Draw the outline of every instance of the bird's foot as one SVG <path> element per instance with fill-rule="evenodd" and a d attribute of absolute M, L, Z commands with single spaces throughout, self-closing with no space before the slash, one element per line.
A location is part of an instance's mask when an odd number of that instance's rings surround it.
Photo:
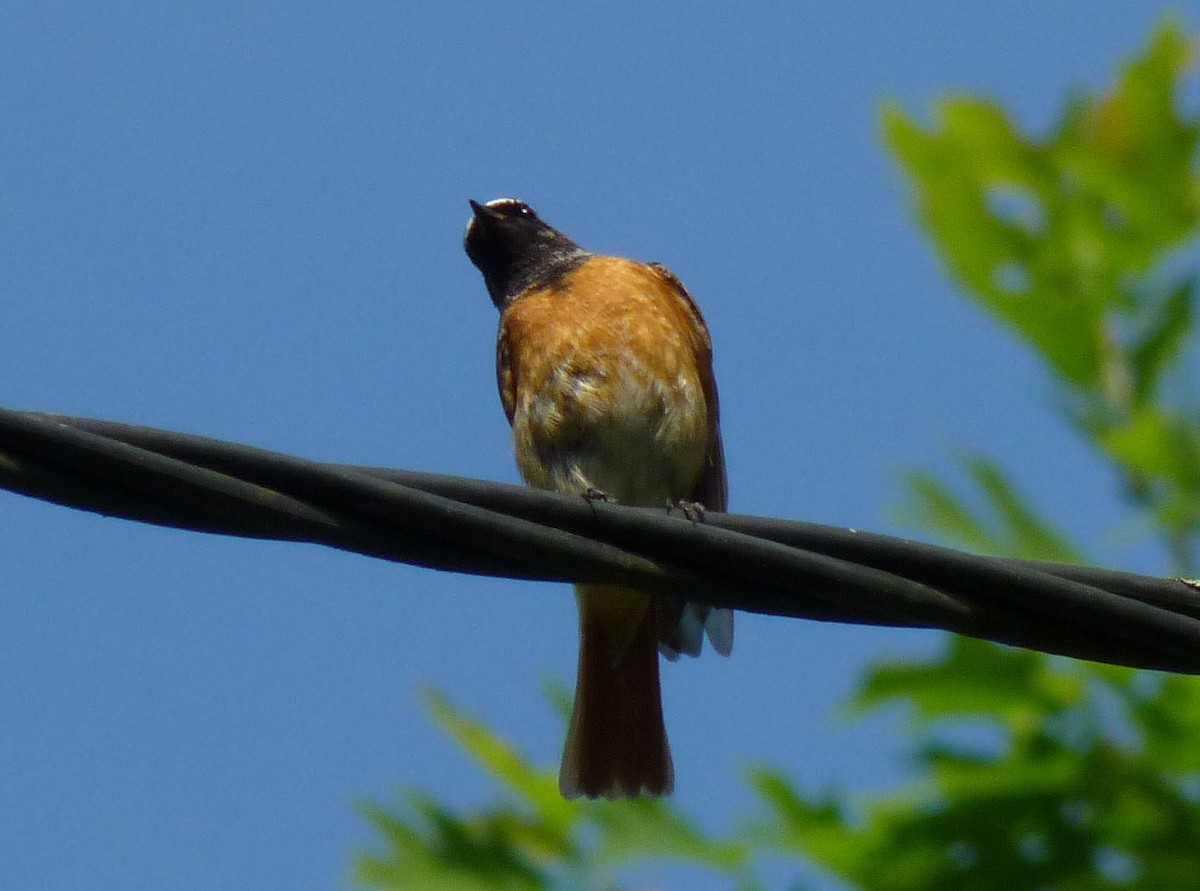
<path fill-rule="evenodd" d="M 705 509 L 704 505 L 698 502 L 680 500 L 668 506 L 668 514 L 674 510 L 678 510 L 690 521 L 694 524 L 703 522 L 705 517 Z"/>

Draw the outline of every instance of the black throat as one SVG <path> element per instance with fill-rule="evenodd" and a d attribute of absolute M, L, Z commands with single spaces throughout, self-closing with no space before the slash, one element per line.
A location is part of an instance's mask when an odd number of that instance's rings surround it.
<path fill-rule="evenodd" d="M 476 206 L 475 216 L 468 228 L 464 242 L 466 253 L 482 274 L 490 297 L 498 309 L 502 309 L 522 294 L 534 288 L 551 287 L 593 255 L 533 215 L 519 215 L 497 211 L 485 206 Z"/>
<path fill-rule="evenodd" d="M 533 289 L 551 288 L 591 257 L 590 253 L 572 244 L 559 246 L 549 250 L 536 250 L 503 255 L 484 265 L 478 264 L 490 297 L 497 308 L 501 309 L 523 294 Z"/>

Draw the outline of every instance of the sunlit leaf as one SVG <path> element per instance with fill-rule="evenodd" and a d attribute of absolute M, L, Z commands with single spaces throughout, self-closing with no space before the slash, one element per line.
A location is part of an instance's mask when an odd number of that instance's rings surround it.
<path fill-rule="evenodd" d="M 965 499 L 955 494 L 948 485 L 925 473 L 909 473 L 905 479 L 909 492 L 909 502 L 897 514 L 902 521 L 931 533 L 948 542 L 975 552 L 1014 557 L 1078 563 L 1084 561 L 1064 535 L 1036 513 L 1017 491 L 1014 483 L 996 463 L 982 456 L 963 453 L 959 458 L 976 490 L 972 494 L 983 503 L 979 509 L 969 507 Z"/>
<path fill-rule="evenodd" d="M 1108 323 L 1137 306 L 1128 289 L 1131 277 L 1147 273 L 1196 228 L 1200 215 L 1200 182 L 1193 163 L 1200 123 L 1180 110 L 1179 83 L 1193 50 L 1177 27 L 1166 25 L 1158 30 L 1146 54 L 1129 64 L 1106 96 L 1073 102 L 1057 130 L 1041 140 L 1026 137 L 1000 108 L 969 98 L 946 98 L 936 105 L 933 126 L 925 130 L 894 107 L 885 108 L 882 127 L 889 145 L 911 181 L 921 217 L 953 276 L 975 300 L 1015 330 L 1070 387 L 1099 392 L 1106 384 Z M 1152 350 L 1141 366 L 1154 371 Z"/>
<path fill-rule="evenodd" d="M 950 488 L 931 474 L 923 472 L 909 472 L 904 478 L 908 493 L 908 502 L 894 511 L 897 521 L 929 532 L 947 542 L 980 553 L 997 553 L 1002 546 L 984 524 Z"/>
<path fill-rule="evenodd" d="M 535 807 L 540 817 L 546 824 L 564 832 L 579 817 L 580 809 L 578 804 L 564 800 L 558 790 L 557 773 L 533 767 L 508 744 L 479 722 L 470 719 L 454 708 L 440 694 L 430 691 L 425 694 L 425 704 L 434 718 L 460 747 L 493 776 L 500 780 L 519 796 Z"/>
<path fill-rule="evenodd" d="M 1151 406 L 1145 406 L 1132 413 L 1124 423 L 1113 426 L 1099 435 L 1100 442 L 1113 457 L 1132 471 L 1149 480 L 1167 481 L 1188 493 L 1200 493 L 1200 431 L 1186 420 L 1169 411 Z"/>
<path fill-rule="evenodd" d="M 944 655 L 923 662 L 883 663 L 872 668 L 864 678 L 850 704 L 856 710 L 875 708 L 884 704 L 900 702 L 911 708 L 915 717 L 928 721 L 950 716 L 991 718 L 1005 724 L 1047 718 L 1079 700 L 1083 693 L 1083 685 L 1078 679 L 1047 669 L 1048 658 L 1041 654 L 960 636 L 949 638 Z"/>
<path fill-rule="evenodd" d="M 884 136 L 909 175 L 917 195 L 922 220 L 933 235 L 952 274 L 972 296 L 1028 340 L 1058 372 L 1080 386 L 1097 379 L 1101 363 L 1095 333 L 1101 321 L 1102 302 L 1067 279 L 1060 264 L 1046 261 L 1044 244 L 1060 239 L 1063 228 L 1054 167 L 1045 148 L 1022 140 L 1003 112 L 973 100 L 949 99 L 938 104 L 934 131 L 926 133 L 893 107 L 884 110 Z M 1035 209 L 1036 225 L 1013 216 L 998 197 L 1017 189 Z M 1098 247 L 1087 256 L 1101 254 Z"/>
<path fill-rule="evenodd" d="M 675 860 L 692 862 L 723 870 L 734 870 L 749 858 L 746 845 L 717 842 L 708 837 L 665 799 L 641 799 L 591 803 L 589 818 L 601 829 L 596 855 L 601 864 L 615 866 L 637 860 Z"/>
<path fill-rule="evenodd" d="M 1131 710 L 1133 718 L 1142 734 L 1147 759 L 1164 770 L 1176 773 L 1181 777 L 1191 777 L 1196 787 L 1196 803 L 1200 805 L 1200 728 L 1200 679 L 1165 675 L 1154 695 L 1132 705 Z"/>
<path fill-rule="evenodd" d="M 1006 543 L 1005 552 L 1008 556 L 1063 562 L 1082 562 L 1081 556 L 1068 542 L 1065 536 L 1036 514 L 1017 493 L 1014 484 L 1008 476 L 996 463 L 977 455 L 962 457 L 971 478 L 986 499 L 990 510 L 995 514 L 1000 528 L 1000 535 Z"/>
<path fill-rule="evenodd" d="M 1139 406 L 1154 395 L 1163 372 L 1178 355 L 1187 335 L 1191 332 L 1194 320 L 1195 281 L 1190 279 L 1171 290 L 1166 298 L 1152 308 L 1153 314 L 1130 351 L 1130 360 L 1135 398 Z"/>
<path fill-rule="evenodd" d="M 798 852 L 831 874 L 850 881 L 860 872 L 859 865 L 867 848 L 868 841 L 861 831 L 853 826 L 843 806 L 835 799 L 806 799 L 781 772 L 765 768 L 759 768 L 750 772 L 750 783 L 768 807 L 766 818 L 752 827 L 752 833 L 758 844 L 776 850 Z"/>
<path fill-rule="evenodd" d="M 549 877 L 521 853 L 494 820 L 458 817 L 427 796 L 411 794 L 405 816 L 392 814 L 376 807 L 365 808 L 365 815 L 384 835 L 392 847 L 386 855 L 361 855 L 356 866 L 356 880 L 367 887 L 430 889 L 451 887 L 469 889 L 504 889 L 508 891 L 534 891 L 549 887 Z"/>

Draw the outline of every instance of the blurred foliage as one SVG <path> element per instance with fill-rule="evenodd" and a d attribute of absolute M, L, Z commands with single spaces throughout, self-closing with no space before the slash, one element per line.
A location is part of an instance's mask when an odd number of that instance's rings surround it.
<path fill-rule="evenodd" d="M 1175 571 L 1190 574 L 1200 514 L 1200 431 L 1192 386 L 1195 370 L 1183 353 L 1194 338 L 1197 236 L 1200 229 L 1200 179 L 1196 172 L 1197 119 L 1179 110 L 1180 85 L 1193 59 L 1194 48 L 1177 27 L 1161 26 L 1142 55 L 1126 66 L 1114 87 L 1101 97 L 1080 96 L 1069 103 L 1052 133 L 1040 141 L 1026 138 L 1001 109 L 974 98 L 947 98 L 936 105 L 933 128 L 925 129 L 894 107 L 883 115 L 886 140 L 914 186 L 922 218 L 950 272 L 970 298 L 1011 328 L 1055 376 L 1058 398 L 1069 420 L 1113 464 L 1135 506 L 1148 512 L 1168 546 Z M 961 502 L 929 478 L 917 477 L 916 513 L 943 517 Z M 953 516 L 933 528 L 967 546 L 980 546 L 978 533 L 959 538 Z M 975 478 L 987 500 L 1002 514 L 1007 512 L 994 490 Z"/>
<path fill-rule="evenodd" d="M 534 767 L 499 737 L 434 696 L 428 707 L 443 731 L 507 793 L 494 807 L 460 814 L 427 795 L 412 792 L 398 809 L 370 806 L 365 814 L 383 838 L 383 851 L 359 856 L 355 879 L 370 888 L 618 888 L 641 863 L 671 861 L 724 877 L 732 887 L 757 888 L 760 865 L 796 862 L 798 876 L 823 872 L 846 887 L 862 889 L 1200 889 L 1200 681 L 1056 658 L 949 635 L 942 655 L 920 663 L 881 662 L 867 672 L 849 706 L 857 713 L 899 704 L 911 715 L 911 784 L 855 808 L 844 794 L 806 795 L 778 770 L 758 769 L 749 777 L 762 808 L 720 839 L 703 834 L 667 801 L 565 802 L 557 796 L 554 770 Z M 1200 414 L 1191 395 L 1200 192 L 1195 156 L 1200 120 L 1179 109 L 1179 92 L 1195 50 L 1177 26 L 1163 25 L 1105 95 L 1075 97 L 1046 138 L 1030 139 L 996 106 L 969 97 L 943 100 L 928 128 L 892 107 L 883 116 L 887 142 L 913 187 L 922 218 L 946 266 L 968 296 L 1010 328 L 1047 366 L 1065 417 L 1113 468 L 1131 510 L 1148 515 L 1175 573 L 1190 573 L 1200 519 Z M 1060 560 L 1081 559 L 1063 532 L 1038 514 L 995 460 L 965 454 L 966 496 L 926 472 L 910 475 L 906 517 L 944 539 L 977 551 Z"/>
<path fill-rule="evenodd" d="M 1054 528 L 1027 505 L 1006 473 L 994 462 L 982 456 L 962 454 L 959 459 L 984 506 L 984 511 L 974 510 L 946 484 L 928 472 L 912 471 L 907 474 L 910 501 L 895 512 L 900 521 L 925 530 L 974 552 L 1073 563 L 1085 562 L 1062 532 Z"/>
<path fill-rule="evenodd" d="M 718 841 L 704 835 L 663 798 L 609 801 L 563 800 L 558 793 L 557 768 L 536 768 L 491 731 L 457 711 L 435 693 L 427 696 L 427 707 L 444 732 L 510 794 L 498 807 L 470 815 L 455 815 L 426 795 L 410 793 L 403 812 L 396 814 L 374 805 L 366 808 L 366 816 L 384 836 L 390 848 L 385 856 L 364 855 L 358 860 L 357 879 L 367 887 L 415 889 L 538 889 L 560 887 L 615 888 L 611 875 L 628 863 L 670 859 L 725 873 L 745 888 L 754 887 L 744 869 L 751 856 L 750 844 L 742 840 Z"/>

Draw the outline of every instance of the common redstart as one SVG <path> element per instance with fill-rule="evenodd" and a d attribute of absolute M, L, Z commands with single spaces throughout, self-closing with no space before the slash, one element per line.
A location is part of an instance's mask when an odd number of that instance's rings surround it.
<path fill-rule="evenodd" d="M 727 487 L 710 337 L 699 308 L 678 279 L 663 266 L 590 253 L 547 224 L 524 202 L 503 198 L 483 204 L 470 201 L 473 214 L 464 236 L 465 251 L 482 274 L 489 294 L 500 313 L 496 372 L 501 400 L 513 432 L 517 465 L 525 481 L 534 487 L 641 506 L 701 505 L 710 511 L 727 509 Z M 562 795 L 613 798 L 670 794 L 675 779 L 662 713 L 657 648 L 669 659 L 700 653 L 704 631 L 716 651 L 728 656 L 733 642 L 733 613 L 611 585 L 576 585 L 580 622 L 580 651 L 574 703 L 558 781 Z"/>

